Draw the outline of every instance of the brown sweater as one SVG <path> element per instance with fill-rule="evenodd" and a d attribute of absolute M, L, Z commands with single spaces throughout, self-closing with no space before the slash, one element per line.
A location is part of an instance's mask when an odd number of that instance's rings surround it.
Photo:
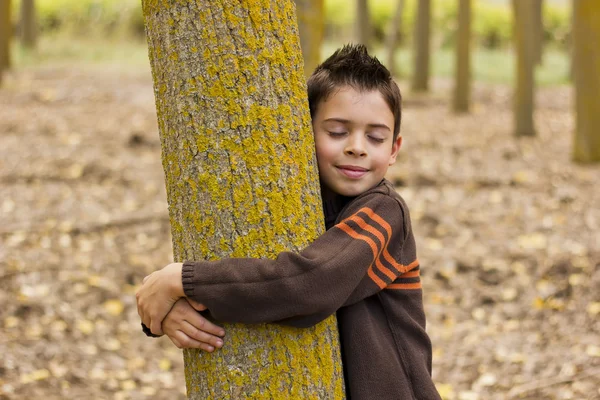
<path fill-rule="evenodd" d="M 348 399 L 369 400 L 440 399 L 431 377 L 432 354 L 430 341 L 426 332 L 418 260 L 407 206 L 388 181 L 383 180 L 379 185 L 355 198 L 340 198 L 338 202 L 325 205 L 327 231 L 300 253 L 283 252 L 274 259 L 231 258 L 214 261 L 185 262 L 182 273 L 183 287 L 187 296 L 207 306 L 216 321 L 247 323 L 277 322 L 298 327 L 312 326 L 332 314 L 337 314 Z"/>

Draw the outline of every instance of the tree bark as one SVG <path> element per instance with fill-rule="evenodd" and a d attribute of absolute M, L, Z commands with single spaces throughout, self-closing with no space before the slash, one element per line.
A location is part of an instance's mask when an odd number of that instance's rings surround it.
<path fill-rule="evenodd" d="M 418 0 L 414 32 L 414 69 L 413 74 L 412 89 L 416 91 L 427 91 L 429 86 L 430 40 L 431 0 Z"/>
<path fill-rule="evenodd" d="M 175 261 L 238 257 L 272 257 L 284 250 L 300 250 L 323 231 L 323 217 L 296 17 L 292 0 L 186 1 L 173 2 L 142 0 L 155 94 Z M 190 351 L 184 352 L 188 396 L 192 399 L 297 398 L 341 399 L 344 391 L 336 322 L 334 316 L 312 328 L 296 329 L 275 325 L 226 325 L 226 346 L 212 354 Z"/>
<path fill-rule="evenodd" d="M 304 63 L 305 76 L 309 77 L 321 61 L 321 48 L 323 40 L 324 28 L 324 5 L 323 0 L 295 0 L 296 4 L 296 10 L 298 21 L 298 26 L 300 37 L 300 42 Z"/>
<path fill-rule="evenodd" d="M 31 49 L 35 48 L 37 39 L 37 31 L 35 11 L 35 4 L 34 0 L 21 0 L 20 19 L 20 33 L 21 41 L 24 47 Z"/>
<path fill-rule="evenodd" d="M 534 67 L 533 40 L 534 34 L 531 23 L 534 7 L 533 1 L 513 0 L 513 7 L 515 19 L 514 23 L 516 54 L 516 88 L 514 97 L 515 133 L 516 136 L 536 136 L 533 119 L 534 109 Z"/>
<path fill-rule="evenodd" d="M 453 106 L 454 112 L 468 112 L 470 105 L 471 77 L 471 58 L 470 54 L 471 36 L 471 0 L 459 0 L 458 25 L 458 29 L 456 41 L 456 54 L 455 85 Z"/>
<path fill-rule="evenodd" d="M 11 30 L 11 4 L 10 0 L 0 0 L 0 83 L 1 85 L 4 71 L 10 68 L 11 63 L 10 52 Z"/>
<path fill-rule="evenodd" d="M 576 126 L 573 148 L 573 157 L 574 161 L 585 163 L 600 162 L 600 98 L 598 94 L 600 90 L 600 49 L 598 45 L 600 41 L 600 3 L 596 0 L 574 0 L 574 15 L 573 36 L 574 42 L 575 92 Z"/>
<path fill-rule="evenodd" d="M 368 4 L 368 0 L 356 0 L 356 32 L 357 42 L 365 45 L 371 51 L 372 30 L 370 18 L 370 13 Z"/>
<path fill-rule="evenodd" d="M 387 56 L 387 67 L 393 75 L 400 76 L 400 71 L 395 60 L 402 23 L 403 12 L 405 3 L 405 0 L 398 0 L 395 12 L 390 24 L 386 42 Z"/>

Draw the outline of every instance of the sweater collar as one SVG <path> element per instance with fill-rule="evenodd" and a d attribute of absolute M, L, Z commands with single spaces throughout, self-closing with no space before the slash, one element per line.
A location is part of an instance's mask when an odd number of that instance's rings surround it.
<path fill-rule="evenodd" d="M 357 197 L 350 197 L 344 196 L 334 193 L 323 185 L 321 181 L 321 189 L 323 208 L 325 219 L 325 226 L 327 230 L 334 226 L 339 215 L 346 205 Z M 384 179 L 374 188 L 384 185 L 388 182 Z M 364 193 L 369 193 L 373 188 Z"/>
<path fill-rule="evenodd" d="M 348 197 L 333 193 L 326 188 L 321 184 L 322 201 L 324 214 L 325 218 L 325 223 L 326 229 L 330 229 L 334 225 L 336 220 L 340 213 L 343 209 L 354 197 Z"/>

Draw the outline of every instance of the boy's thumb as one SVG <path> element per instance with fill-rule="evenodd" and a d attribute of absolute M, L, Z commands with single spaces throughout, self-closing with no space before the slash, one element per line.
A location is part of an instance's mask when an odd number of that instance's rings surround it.
<path fill-rule="evenodd" d="M 188 298 L 187 300 L 194 309 L 198 311 L 202 311 L 207 310 L 207 307 L 204 305 L 193 300 Z"/>

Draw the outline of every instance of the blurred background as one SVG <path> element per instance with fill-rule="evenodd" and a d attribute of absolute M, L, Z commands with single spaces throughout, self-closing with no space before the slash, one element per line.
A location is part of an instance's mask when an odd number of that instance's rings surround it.
<path fill-rule="evenodd" d="M 421 259 L 429 333 L 434 345 L 434 378 L 444 399 L 600 399 L 600 162 L 598 92 L 600 88 L 600 2 L 591 0 L 347 0 L 297 1 L 298 17 L 307 72 L 344 43 L 362 41 L 392 70 L 403 92 L 403 150 L 388 176 L 409 204 Z M 142 334 L 133 294 L 144 276 L 172 261 L 171 241 L 152 83 L 140 1 L 136 0 L 0 0 L 0 305 L 0 399 L 66 399 L 86 397 L 100 399 L 186 398 L 182 354 L 167 338 L 149 339 Z"/>

